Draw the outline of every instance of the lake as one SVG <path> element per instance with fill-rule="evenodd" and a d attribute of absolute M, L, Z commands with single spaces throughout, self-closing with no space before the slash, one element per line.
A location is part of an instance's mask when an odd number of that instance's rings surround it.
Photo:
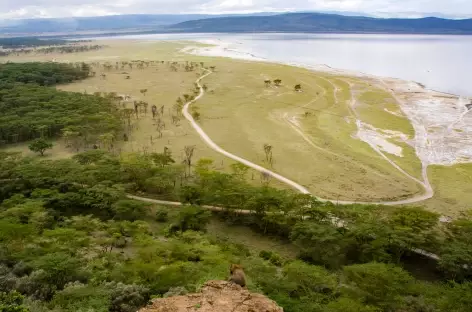
<path fill-rule="evenodd" d="M 308 34 L 256 33 L 254 34 L 165 34 L 122 36 L 113 38 L 123 38 L 151 40 L 195 40 L 205 42 L 218 42 L 226 48 L 226 52 L 220 54 L 230 55 L 236 57 L 246 57 L 250 55 L 272 61 L 312 66 L 323 64 L 338 69 L 360 72 L 373 75 L 398 78 L 418 82 L 431 89 L 464 96 L 472 96 L 472 36 L 403 35 L 351 34 Z"/>

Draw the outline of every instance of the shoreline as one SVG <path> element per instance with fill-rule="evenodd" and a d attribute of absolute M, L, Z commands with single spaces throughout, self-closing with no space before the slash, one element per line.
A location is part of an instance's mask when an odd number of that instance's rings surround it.
<path fill-rule="evenodd" d="M 235 59 L 258 62 L 264 62 L 297 67 L 317 71 L 321 71 L 333 74 L 338 74 L 363 78 L 397 80 L 400 82 L 417 84 L 423 90 L 456 97 L 458 98 L 463 97 L 472 99 L 472 96 L 467 96 L 429 88 L 423 83 L 417 81 L 394 77 L 370 74 L 362 71 L 355 71 L 333 67 L 327 64 L 321 63 L 313 65 L 295 62 L 288 62 L 273 60 L 258 56 L 252 53 L 237 50 L 228 48 L 229 44 L 242 44 L 238 42 L 221 41 L 221 39 L 215 40 L 203 40 L 196 40 L 193 42 L 211 45 L 211 47 L 205 47 L 189 46 L 181 50 L 182 52 L 195 55 L 206 56 L 226 57 Z"/>
<path fill-rule="evenodd" d="M 449 166 L 466 163 L 472 163 L 472 127 L 466 124 L 472 124 L 472 113 L 468 115 L 469 109 L 468 102 L 472 103 L 472 98 L 426 88 L 423 84 L 399 78 L 385 77 L 366 73 L 334 68 L 326 64 L 310 65 L 301 63 L 277 61 L 259 57 L 251 53 L 232 48 L 228 46 L 241 43 L 219 40 L 195 40 L 196 43 L 203 43 L 210 46 L 203 47 L 188 45 L 179 52 L 195 55 L 211 57 L 225 57 L 233 59 L 255 62 L 262 62 L 302 68 L 315 72 L 321 72 L 334 75 L 347 76 L 366 80 L 390 93 L 396 100 L 400 109 L 415 129 L 415 136 L 411 145 L 414 149 L 417 156 L 424 166 L 434 165 Z M 471 118 L 470 123 L 463 121 L 464 117 Z"/>

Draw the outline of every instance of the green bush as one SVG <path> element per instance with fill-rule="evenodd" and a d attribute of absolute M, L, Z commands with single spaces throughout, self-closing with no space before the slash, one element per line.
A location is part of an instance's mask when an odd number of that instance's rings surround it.
<path fill-rule="evenodd" d="M 168 221 L 169 220 L 168 211 L 162 208 L 156 211 L 156 218 L 155 218 L 157 222 L 164 223 Z"/>
<path fill-rule="evenodd" d="M 206 227 L 210 220 L 211 216 L 210 212 L 201 208 L 194 206 L 184 206 L 178 214 L 176 222 L 172 231 L 174 231 L 177 229 L 182 232 L 190 230 L 197 231 L 205 231 Z"/>
<path fill-rule="evenodd" d="M 8 293 L 2 292 L 0 292 L 0 311 L 3 312 L 29 312 L 29 310 L 23 305 L 24 297 L 19 293 L 15 291 L 13 291 Z"/>
<path fill-rule="evenodd" d="M 263 259 L 268 261 L 273 264 L 277 266 L 281 266 L 283 264 L 283 260 L 281 256 L 274 252 L 264 250 L 259 253 L 259 257 L 263 258 Z"/>

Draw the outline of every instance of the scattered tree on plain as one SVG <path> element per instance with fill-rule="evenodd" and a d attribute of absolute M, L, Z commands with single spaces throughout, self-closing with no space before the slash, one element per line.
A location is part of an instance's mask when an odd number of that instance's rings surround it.
<path fill-rule="evenodd" d="M 35 140 L 31 143 L 28 146 L 30 150 L 36 153 L 38 153 L 42 156 L 44 156 L 45 151 L 48 149 L 52 149 L 53 145 L 42 138 L 40 138 Z"/>

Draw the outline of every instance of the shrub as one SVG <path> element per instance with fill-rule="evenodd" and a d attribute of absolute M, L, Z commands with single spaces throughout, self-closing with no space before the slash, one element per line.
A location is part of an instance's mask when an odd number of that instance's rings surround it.
<path fill-rule="evenodd" d="M 109 309 L 110 312 L 135 312 L 141 307 L 147 304 L 149 300 L 150 296 L 149 289 L 141 285 L 128 285 L 121 283 L 112 282 L 104 285 L 110 290 L 111 305 Z"/>
<path fill-rule="evenodd" d="M 168 211 L 163 209 L 158 209 L 156 212 L 156 221 L 159 222 L 163 223 L 168 221 Z"/>
<path fill-rule="evenodd" d="M 174 230 L 177 229 L 183 232 L 188 230 L 199 231 L 205 231 L 206 227 L 210 220 L 211 213 L 205 210 L 198 207 L 192 206 L 187 206 L 182 209 L 179 214 L 175 225 Z"/>

